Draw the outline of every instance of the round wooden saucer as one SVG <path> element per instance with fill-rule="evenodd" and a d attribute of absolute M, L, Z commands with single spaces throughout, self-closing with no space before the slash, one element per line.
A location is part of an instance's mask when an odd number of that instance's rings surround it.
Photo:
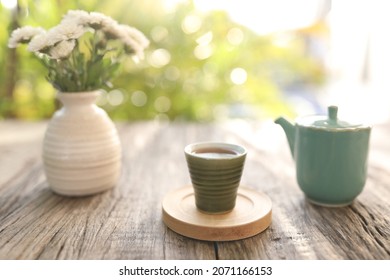
<path fill-rule="evenodd" d="M 239 188 L 235 207 L 231 212 L 222 214 L 208 214 L 200 211 L 196 208 L 194 195 L 192 186 L 188 186 L 173 191 L 167 194 L 163 200 L 162 206 L 163 210 L 163 222 L 172 230 L 182 235 L 196 239 L 211 241 L 229 241 L 247 238 L 255 235 L 265 230 L 271 224 L 272 208 L 272 203 L 270 199 L 266 194 L 245 188 L 241 186 Z"/>

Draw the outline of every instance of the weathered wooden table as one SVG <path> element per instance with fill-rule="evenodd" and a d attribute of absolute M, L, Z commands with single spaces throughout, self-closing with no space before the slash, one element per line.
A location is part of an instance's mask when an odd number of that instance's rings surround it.
<path fill-rule="evenodd" d="M 171 123 L 141 122 L 117 125 L 123 146 L 123 169 L 119 184 L 111 191 L 89 197 L 72 198 L 56 195 L 49 188 L 43 172 L 41 156 L 41 146 L 46 123 L 30 123 L 11 121 L 0 122 L 0 259 L 7 259 L 386 259 L 390 259 L 390 131 L 390 125 L 376 125 L 372 133 L 367 184 L 363 192 L 351 206 L 343 208 L 325 208 L 313 205 L 306 201 L 295 180 L 294 166 L 282 128 L 269 121 L 260 123 L 238 121 L 216 124 Z M 231 142 L 243 145 L 249 150 L 242 181 L 243 185 L 266 193 L 273 200 L 273 218 L 271 226 L 261 234 L 243 240 L 227 242 L 210 242 L 194 240 L 177 234 L 166 227 L 162 221 L 161 201 L 168 191 L 187 185 L 190 181 L 182 149 L 186 144 L 205 140 L 214 140 Z"/>

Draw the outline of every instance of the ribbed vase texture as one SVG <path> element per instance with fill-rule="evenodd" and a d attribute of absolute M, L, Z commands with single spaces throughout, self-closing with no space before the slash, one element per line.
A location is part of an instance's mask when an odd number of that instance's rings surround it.
<path fill-rule="evenodd" d="M 95 105 L 95 101 L 99 94 L 96 90 L 91 92 L 75 93 L 58 93 L 57 97 L 64 106 L 54 114 L 48 125 L 45 135 L 43 145 L 43 156 L 44 168 L 48 183 L 54 192 L 65 195 L 74 196 L 79 196 L 95 194 L 112 188 L 116 185 L 120 175 L 121 165 L 121 146 L 116 128 L 104 110 Z"/>

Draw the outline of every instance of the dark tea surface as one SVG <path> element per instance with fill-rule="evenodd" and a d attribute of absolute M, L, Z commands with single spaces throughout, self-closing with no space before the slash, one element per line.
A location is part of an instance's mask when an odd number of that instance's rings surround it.
<path fill-rule="evenodd" d="M 192 151 L 192 153 L 204 158 L 232 158 L 238 155 L 238 154 L 236 151 L 227 149 L 213 147 L 211 148 L 203 148 Z"/>

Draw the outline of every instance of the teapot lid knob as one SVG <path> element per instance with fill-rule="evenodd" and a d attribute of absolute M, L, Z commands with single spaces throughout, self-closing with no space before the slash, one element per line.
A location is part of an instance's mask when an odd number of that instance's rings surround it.
<path fill-rule="evenodd" d="M 370 126 L 357 123 L 352 123 L 341 120 L 337 117 L 338 111 L 338 107 L 333 105 L 328 107 L 328 115 L 310 115 L 305 117 L 301 117 L 296 120 L 296 124 L 300 126 L 310 127 L 324 129 L 328 131 L 334 131 L 338 130 L 343 131 L 347 130 L 362 129 L 370 130 L 371 128 Z"/>
<path fill-rule="evenodd" d="M 330 120 L 336 121 L 337 119 L 337 115 L 338 107 L 336 106 L 329 106 L 328 109 L 328 116 Z"/>

